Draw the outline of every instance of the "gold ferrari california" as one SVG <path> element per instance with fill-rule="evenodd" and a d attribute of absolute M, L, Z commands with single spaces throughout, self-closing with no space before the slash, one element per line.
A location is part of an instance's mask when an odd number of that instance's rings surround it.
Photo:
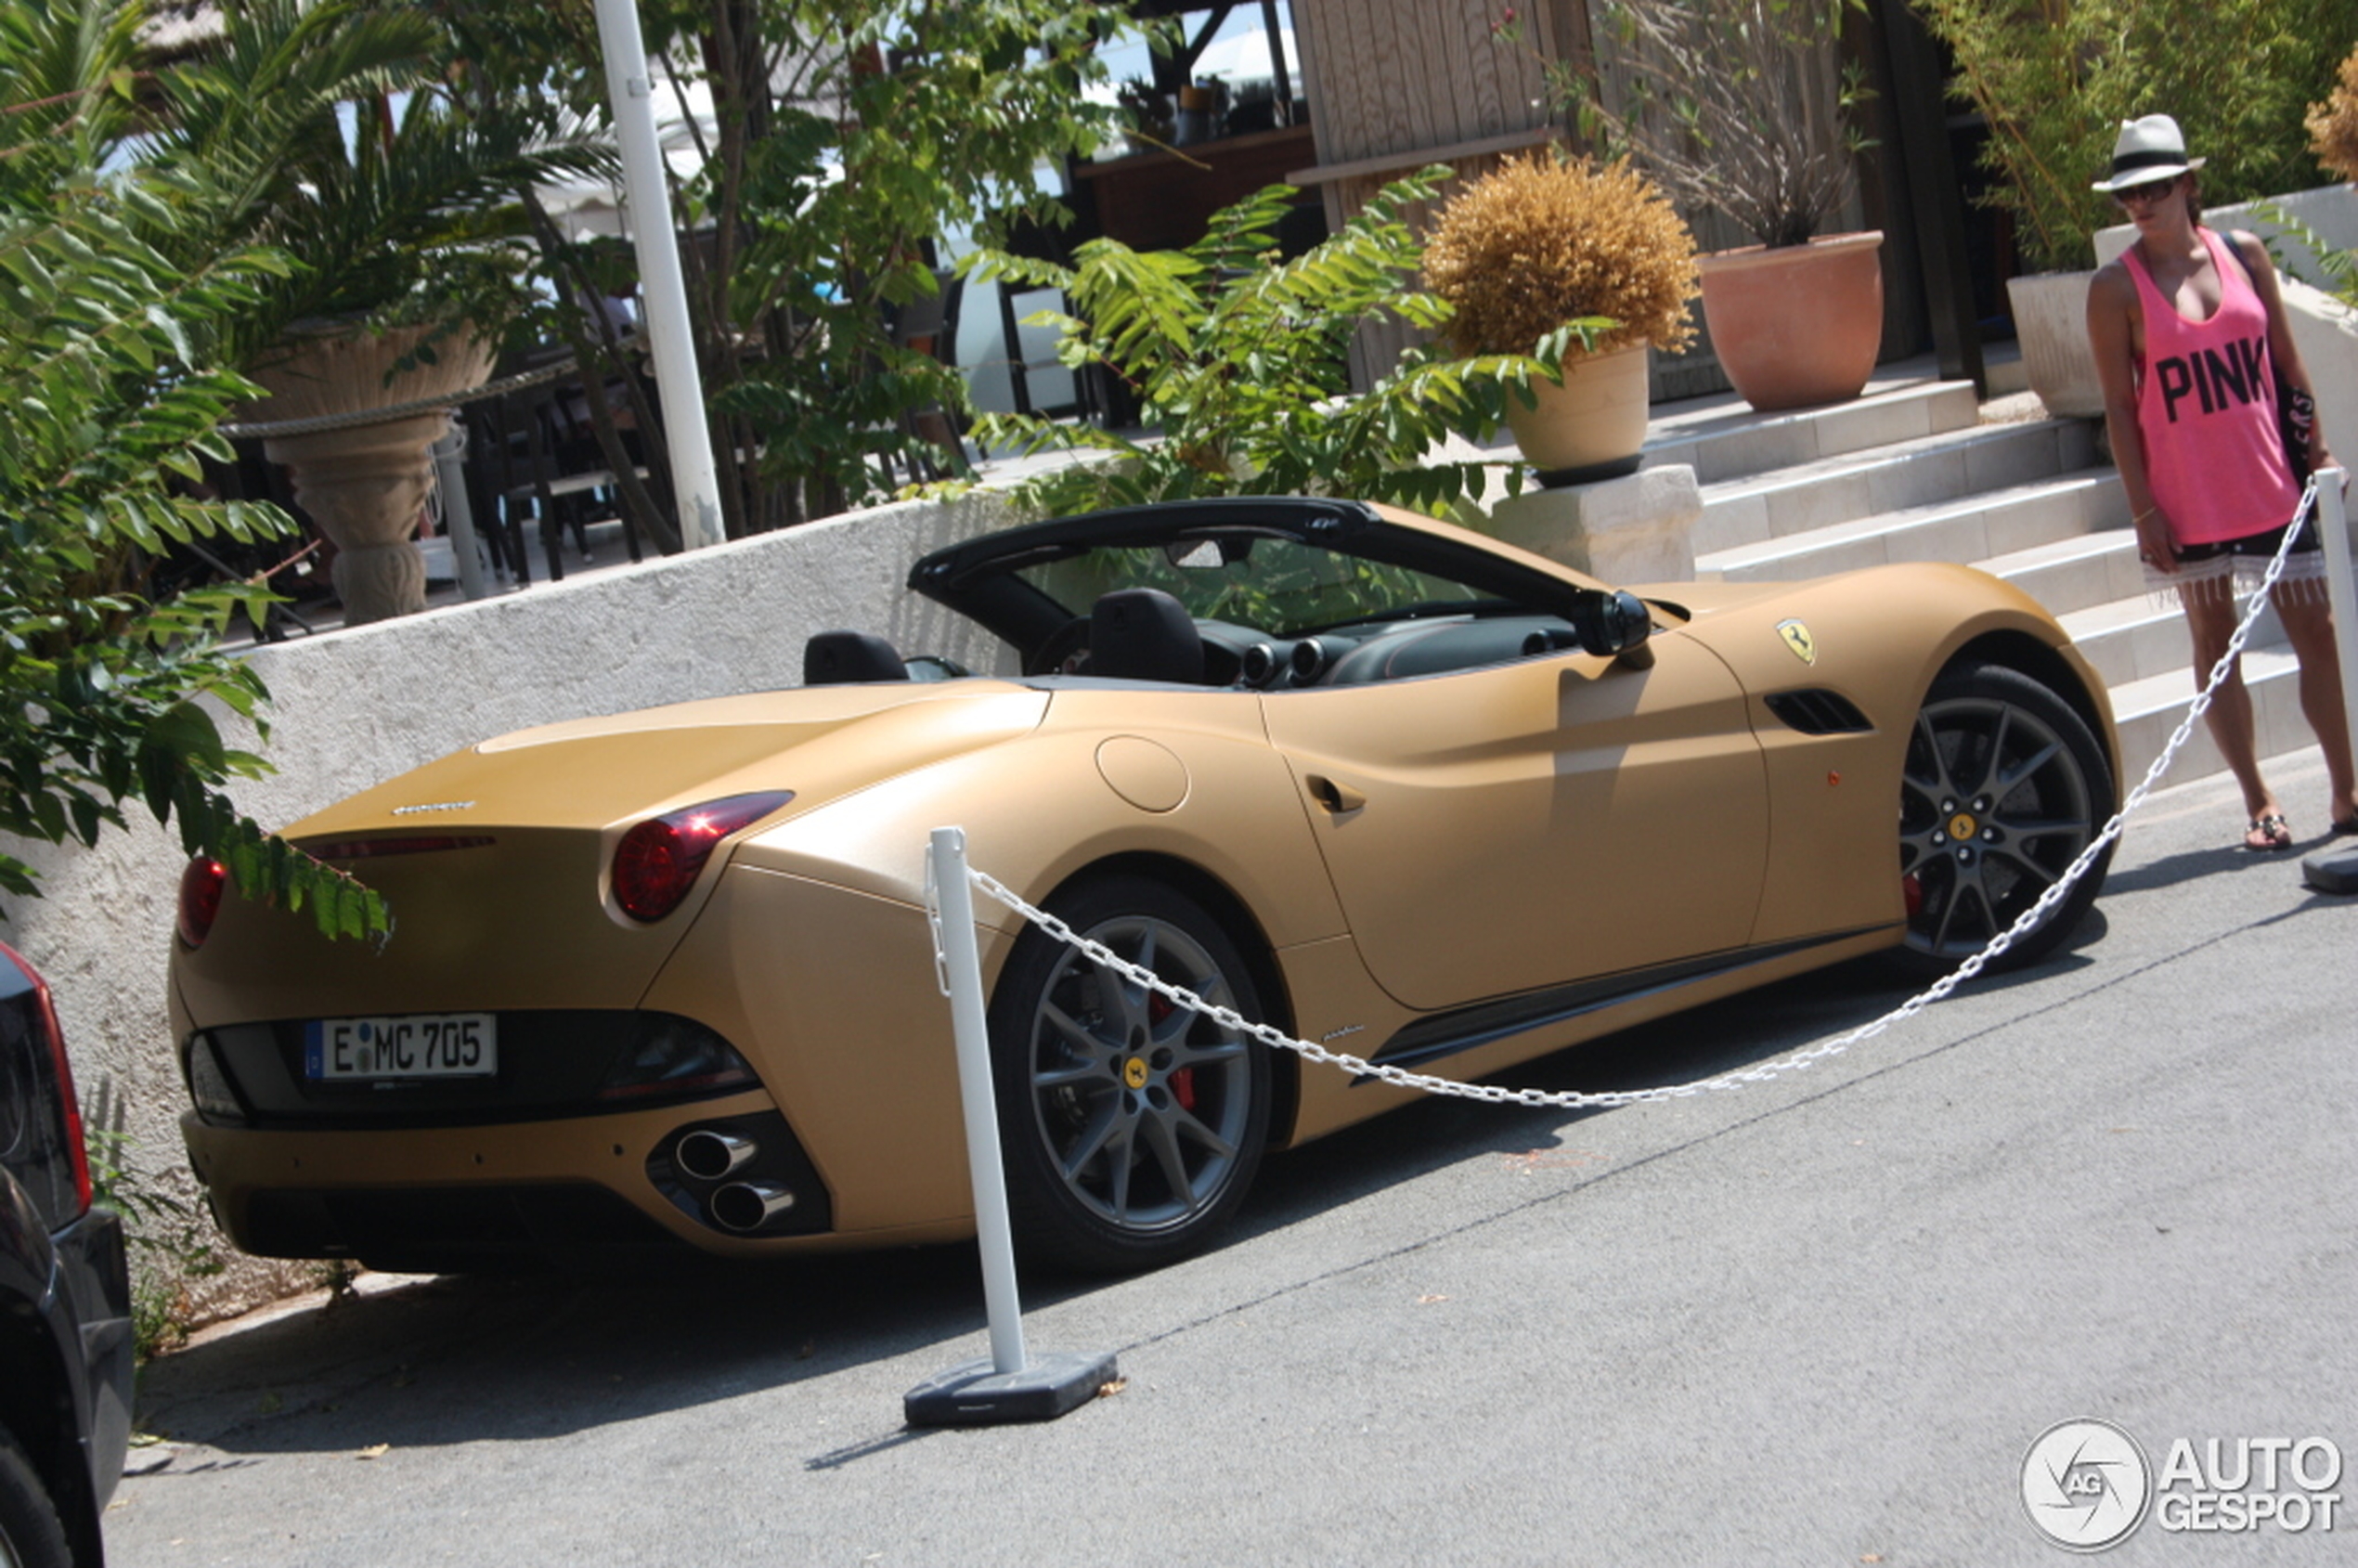
<path fill-rule="evenodd" d="M 1929 974 L 1956 965 L 2052 887 L 2114 810 L 2117 756 L 2105 691 L 2051 618 L 2015 589 L 1961 565 L 1898 565 L 1802 583 L 1614 589 L 1475 533 L 1380 506 L 1250 497 L 1125 509 L 1013 529 L 927 555 L 908 581 L 1004 641 L 1009 675 L 978 677 L 849 631 L 812 639 L 804 685 L 539 728 L 485 741 L 290 826 L 292 840 L 382 890 L 397 922 L 385 947 L 321 939 L 306 916 L 240 899 L 207 861 L 186 873 L 169 999 L 190 1098 L 185 1141 L 222 1226 L 246 1251 L 434 1271 L 643 1248 L 753 1256 L 954 1239 L 974 1230 L 947 1005 L 938 988 L 923 883 L 929 829 L 962 825 L 973 864 L 1132 961 L 1245 1015 L 1367 1058 L 1472 1079 L 1669 1012 L 1877 950 Z M 1408 1092 L 1303 1065 L 1143 991 L 985 899 L 978 903 L 1005 1161 L 1018 1235 L 1031 1255 L 1091 1271 L 1149 1267 L 1205 1245 L 1243 1201 L 1263 1155 L 1386 1110 Z M 2028 962 L 2066 940 L 2095 896 L 2102 863 L 2008 957 Z"/>

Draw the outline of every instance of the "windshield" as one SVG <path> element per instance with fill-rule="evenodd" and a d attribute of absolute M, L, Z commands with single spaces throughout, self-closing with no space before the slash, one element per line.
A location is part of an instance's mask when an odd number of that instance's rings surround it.
<path fill-rule="evenodd" d="M 1017 569 L 1017 575 L 1080 616 L 1104 593 L 1122 589 L 1151 588 L 1172 593 L 1195 617 L 1247 626 L 1276 637 L 1290 637 L 1349 622 L 1435 614 L 1471 613 L 1496 603 L 1467 586 L 1407 567 L 1381 564 L 1276 536 L 1230 532 L 1188 538 L 1166 546 L 1106 547 Z"/>

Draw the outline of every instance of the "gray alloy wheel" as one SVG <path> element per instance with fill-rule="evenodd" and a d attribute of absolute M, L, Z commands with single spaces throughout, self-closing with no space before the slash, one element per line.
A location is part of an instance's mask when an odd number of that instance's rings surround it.
<path fill-rule="evenodd" d="M 1010 959 L 992 1007 L 994 1069 L 1012 1211 L 1028 1253 L 1090 1273 L 1155 1267 L 1198 1250 L 1236 1209 L 1250 1184 L 1266 1140 L 1272 1080 L 1265 1048 L 1030 929 Z M 1260 1004 L 1249 969 L 1234 943 L 1202 908 L 1160 883 L 1122 875 L 1095 880 L 1056 900 L 1052 908 L 1076 930 L 1173 984 L 1258 1019 Z"/>
<path fill-rule="evenodd" d="M 1898 958 L 1919 973 L 1945 973 L 1979 950 L 2039 900 L 2100 831 L 2115 808 L 2114 784 L 2105 752 L 2078 714 L 2046 687 L 2010 667 L 1965 664 L 1942 674 L 1919 712 L 1903 765 L 1899 817 L 1900 869 L 1908 896 L 1908 934 Z M 2093 901 L 2109 861 L 2109 850 L 2042 923 L 2015 943 L 1995 966 L 2009 967 L 2036 961 L 2070 936 Z"/>

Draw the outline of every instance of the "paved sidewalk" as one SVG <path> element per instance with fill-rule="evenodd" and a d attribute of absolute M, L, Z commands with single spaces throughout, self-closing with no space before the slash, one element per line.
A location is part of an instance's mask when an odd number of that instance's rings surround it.
<path fill-rule="evenodd" d="M 147 1369 L 142 1404 L 164 1443 L 139 1451 L 106 1526 L 116 1568 L 170 1564 L 2065 1564 L 2025 1517 L 2021 1466 L 2034 1437 L 2072 1417 L 2118 1421 L 2160 1466 L 2174 1439 L 2326 1438 L 2358 1460 L 2358 1362 L 2348 1342 L 2358 1289 L 2358 902 L 2305 890 L 2295 857 L 2233 850 L 2242 814 L 2228 786 L 2209 781 L 2158 796 L 2130 831 L 2089 941 L 2028 974 L 1981 984 L 1845 1056 L 1744 1091 L 1582 1115 L 1430 1102 L 1272 1161 L 1232 1243 L 1195 1262 L 1126 1282 L 1026 1285 L 1034 1350 L 1118 1350 L 1126 1385 L 1052 1425 L 938 1433 L 903 1430 L 899 1401 L 912 1384 L 985 1350 L 971 1250 L 947 1249 L 665 1280 L 394 1282 L 357 1300 L 249 1320 Z M 1539 1064 L 1519 1082 L 1596 1089 L 1692 1079 L 1823 1038 L 1881 1013 L 1905 993 L 1856 966 L 1644 1029 Z M 2165 1529 L 2159 1510 L 2107 1561 L 2129 1564 L 2350 1562 L 2358 1522 L 2229 1536 Z M 2323 771 L 2306 755 L 2274 765 L 2298 830 L 2318 827 Z"/>

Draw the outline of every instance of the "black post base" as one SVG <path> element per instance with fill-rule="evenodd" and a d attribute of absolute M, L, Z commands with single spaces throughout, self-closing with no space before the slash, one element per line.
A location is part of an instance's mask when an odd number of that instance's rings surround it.
<path fill-rule="evenodd" d="M 1096 1355 L 1054 1354 L 1035 1358 L 1022 1372 L 999 1374 L 989 1357 L 965 1363 L 926 1380 L 904 1395 L 904 1417 L 912 1426 L 980 1425 L 1051 1419 L 1067 1413 L 1095 1396 L 1116 1376 L 1116 1358 L 1113 1352 Z"/>
<path fill-rule="evenodd" d="M 2358 847 L 2321 850 L 2305 857 L 2302 862 L 2305 882 L 2311 887 L 2324 892 L 2345 895 L 2358 893 Z"/>

